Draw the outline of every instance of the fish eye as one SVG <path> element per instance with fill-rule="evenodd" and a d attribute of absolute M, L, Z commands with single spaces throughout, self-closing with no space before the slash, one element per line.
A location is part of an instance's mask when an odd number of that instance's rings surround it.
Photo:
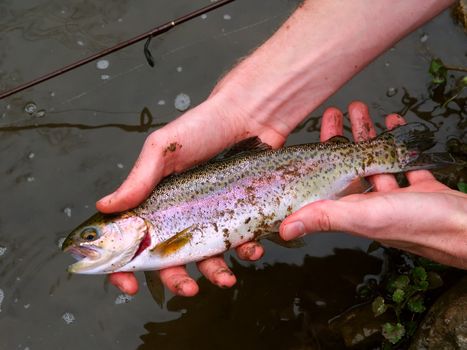
<path fill-rule="evenodd" d="M 99 229 L 94 227 L 87 227 L 81 231 L 80 236 L 83 240 L 88 241 L 92 241 L 98 238 L 99 236 Z"/>

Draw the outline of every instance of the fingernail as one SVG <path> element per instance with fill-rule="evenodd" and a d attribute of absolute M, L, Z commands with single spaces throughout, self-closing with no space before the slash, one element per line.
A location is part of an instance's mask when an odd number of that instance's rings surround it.
<path fill-rule="evenodd" d="M 109 194 L 98 201 L 99 203 L 110 204 L 111 204 L 113 195 L 111 194 Z"/>
<path fill-rule="evenodd" d="M 300 221 L 296 221 L 287 224 L 284 226 L 283 231 L 282 238 L 285 240 L 290 240 L 296 238 L 305 234 L 305 229 L 304 224 Z"/>

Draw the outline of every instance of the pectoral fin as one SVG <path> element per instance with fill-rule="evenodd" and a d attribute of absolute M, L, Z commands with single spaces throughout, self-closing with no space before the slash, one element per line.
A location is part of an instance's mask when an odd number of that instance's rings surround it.
<path fill-rule="evenodd" d="M 340 198 L 348 195 L 362 193 L 370 192 L 373 186 L 365 179 L 366 178 L 360 177 L 354 180 L 347 186 L 342 190 L 335 195 L 335 198 Z"/>
<path fill-rule="evenodd" d="M 192 229 L 194 225 L 193 225 L 179 232 L 165 241 L 158 244 L 150 251 L 157 254 L 162 256 L 166 256 L 176 252 L 190 242 L 192 235 Z"/>
<path fill-rule="evenodd" d="M 144 274 L 145 274 L 146 282 L 148 288 L 155 302 L 161 307 L 162 307 L 165 301 L 165 290 L 161 280 L 156 272 L 152 271 L 145 271 Z"/>
<path fill-rule="evenodd" d="M 280 246 L 288 248 L 301 248 L 305 246 L 306 245 L 305 241 L 301 238 L 293 239 L 295 240 L 286 241 L 281 238 L 278 233 L 273 233 L 264 238 Z"/>

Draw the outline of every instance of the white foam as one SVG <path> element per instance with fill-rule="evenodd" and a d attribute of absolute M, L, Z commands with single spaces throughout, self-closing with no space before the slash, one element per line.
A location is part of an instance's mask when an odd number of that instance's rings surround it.
<path fill-rule="evenodd" d="M 72 313 L 68 312 L 65 312 L 62 316 L 62 318 L 65 322 L 67 325 L 71 324 L 75 321 L 75 317 Z"/>
<path fill-rule="evenodd" d="M 175 108 L 180 111 L 184 111 L 188 109 L 189 108 L 191 104 L 191 100 L 189 96 L 187 94 L 181 93 L 180 94 L 176 96 L 174 103 Z"/>
<path fill-rule="evenodd" d="M 97 61 L 96 66 L 99 69 L 104 70 L 108 68 L 110 64 L 111 63 L 107 60 L 104 59 L 102 60 Z"/>

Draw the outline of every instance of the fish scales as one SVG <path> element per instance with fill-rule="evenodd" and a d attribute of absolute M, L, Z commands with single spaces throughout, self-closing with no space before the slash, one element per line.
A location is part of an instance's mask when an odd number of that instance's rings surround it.
<path fill-rule="evenodd" d="M 103 254 L 104 248 L 114 253 L 108 254 L 105 263 L 84 259 L 72 265 L 71 269 L 81 273 L 98 273 L 158 269 L 200 260 L 218 254 L 244 243 L 277 232 L 280 224 L 286 216 L 312 202 L 321 199 L 335 199 L 357 178 L 382 173 L 393 173 L 407 170 L 420 152 L 412 134 L 403 129 L 397 133 L 386 133 L 375 139 L 358 143 L 336 141 L 291 146 L 280 149 L 246 153 L 221 161 L 212 162 L 199 166 L 180 174 L 169 176 L 160 183 L 148 199 L 139 206 L 115 218 L 100 217 L 82 225 L 72 232 L 64 243 L 65 249 L 72 249 L 79 254 L 87 256 L 90 248 Z M 96 237 L 87 241 L 83 232 L 94 232 Z M 419 131 L 426 138 L 426 127 Z M 126 226 L 125 231 L 114 226 Z M 109 243 L 108 237 L 113 237 L 113 243 Z"/>

